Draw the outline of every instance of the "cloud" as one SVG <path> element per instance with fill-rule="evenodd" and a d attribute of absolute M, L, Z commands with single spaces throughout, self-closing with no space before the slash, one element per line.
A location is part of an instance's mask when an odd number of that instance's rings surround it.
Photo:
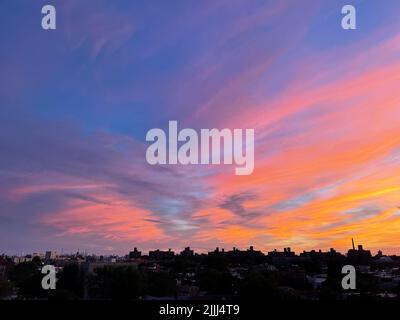
<path fill-rule="evenodd" d="M 381 21 L 377 30 L 363 29 L 345 35 L 330 25 L 337 5 L 310 1 L 306 12 L 303 3 L 223 1 L 198 4 L 162 3 L 158 8 L 149 3 L 64 1 L 59 3 L 59 28 L 55 34 L 21 31 L 34 24 L 34 5 L 27 6 L 20 19 L 25 26 L 0 35 L 4 48 L 0 54 L 1 69 L 6 71 L 0 75 L 0 234 L 1 250 L 18 251 L 28 243 L 32 251 L 51 246 L 74 250 L 84 245 L 95 252 L 109 252 L 110 248 L 123 253 L 138 243 L 143 249 L 191 246 L 205 251 L 215 246 L 256 246 L 266 250 L 278 246 L 290 246 L 300 249 L 336 247 L 345 250 L 352 236 L 373 248 L 395 248 L 399 239 L 399 202 L 400 98 L 398 92 L 400 81 L 398 21 L 395 14 Z M 192 128 L 256 128 L 255 170 L 251 176 L 233 176 L 231 168 L 221 166 L 149 166 L 145 160 L 145 134 L 150 128 L 166 126 L 170 119 Z M 363 4 L 365 12 L 375 12 L 376 4 Z"/>

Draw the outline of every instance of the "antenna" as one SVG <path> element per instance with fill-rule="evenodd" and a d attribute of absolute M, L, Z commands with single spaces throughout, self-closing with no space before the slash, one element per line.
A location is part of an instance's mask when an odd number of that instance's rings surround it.
<path fill-rule="evenodd" d="M 352 237 L 352 245 L 354 251 L 355 249 L 354 239 Z"/>

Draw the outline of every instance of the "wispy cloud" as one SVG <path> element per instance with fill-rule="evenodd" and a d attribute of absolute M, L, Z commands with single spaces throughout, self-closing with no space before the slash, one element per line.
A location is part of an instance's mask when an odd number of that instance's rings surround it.
<path fill-rule="evenodd" d="M 2 20 L 0 65 L 0 137 L 0 250 L 15 251 L 56 247 L 71 250 L 84 247 L 97 252 L 125 252 L 134 245 L 146 249 L 191 246 L 204 251 L 214 246 L 256 246 L 265 250 L 278 246 L 292 246 L 300 249 L 336 247 L 345 250 L 352 236 L 372 249 L 396 250 L 399 239 L 400 151 L 400 97 L 398 90 L 400 84 L 398 4 L 388 1 L 385 18 L 378 17 L 375 28 L 362 26 L 350 35 L 334 25 L 341 16 L 338 4 L 308 1 L 309 6 L 289 1 L 212 1 L 204 3 L 135 3 L 123 0 L 116 2 L 57 1 L 58 30 L 53 34 L 41 32 L 40 28 L 25 32 L 28 26 L 35 25 L 36 4 L 26 5 L 19 15 L 9 15 Z M 233 176 L 231 168 L 221 166 L 150 166 L 145 161 L 145 133 L 151 128 L 165 126 L 170 119 L 176 119 L 181 126 L 199 128 L 256 128 L 256 168 L 251 176 Z M 376 11 L 378 4 L 360 2 L 361 16 Z M 8 28 L 14 19 L 24 27 Z"/>

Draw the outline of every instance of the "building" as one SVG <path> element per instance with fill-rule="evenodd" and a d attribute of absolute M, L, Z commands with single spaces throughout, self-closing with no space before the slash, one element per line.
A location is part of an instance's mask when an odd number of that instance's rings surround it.
<path fill-rule="evenodd" d="M 303 253 L 300 253 L 300 257 L 308 257 L 313 259 L 323 261 L 321 262 L 326 262 L 333 259 L 343 257 L 341 253 L 337 252 L 335 249 L 331 248 L 330 249 L 330 250 L 326 252 L 324 252 L 321 250 L 316 251 L 316 250 L 307 251 L 303 251 Z"/>
<path fill-rule="evenodd" d="M 48 260 L 54 260 L 58 259 L 59 255 L 60 254 L 56 251 L 46 251 L 45 255 L 45 259 Z"/>
<path fill-rule="evenodd" d="M 268 256 L 273 257 L 295 257 L 295 252 L 291 251 L 291 249 L 289 246 L 288 248 L 284 248 L 284 251 L 282 252 L 277 251 L 277 249 L 275 249 L 272 251 L 268 252 Z"/>
<path fill-rule="evenodd" d="M 364 250 L 362 245 L 358 245 L 358 249 L 356 250 L 355 248 L 354 241 L 352 238 L 352 249 L 348 250 L 347 256 L 349 261 L 352 263 L 357 264 L 367 264 L 371 261 L 372 257 L 371 252 L 370 250 Z"/>
<path fill-rule="evenodd" d="M 158 249 L 154 251 L 149 251 L 149 258 L 157 260 L 162 259 L 170 259 L 174 257 L 175 255 L 175 254 L 172 250 L 171 252 L 171 248 L 169 248 L 168 251 L 162 251 Z"/>
<path fill-rule="evenodd" d="M 191 247 L 187 247 L 182 251 L 181 250 L 180 255 L 184 257 L 192 257 L 194 255 L 194 251 L 189 248 Z"/>
<path fill-rule="evenodd" d="M 141 257 L 141 251 L 138 251 L 136 247 L 135 246 L 134 250 L 129 252 L 129 259 L 137 259 Z"/>
<path fill-rule="evenodd" d="M 45 258 L 45 254 L 44 253 L 40 253 L 36 252 L 32 254 L 32 258 L 37 257 L 41 259 L 41 260 Z"/>

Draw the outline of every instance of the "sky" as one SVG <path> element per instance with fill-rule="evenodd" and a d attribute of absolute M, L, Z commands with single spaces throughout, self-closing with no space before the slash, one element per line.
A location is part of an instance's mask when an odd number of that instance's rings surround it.
<path fill-rule="evenodd" d="M 0 252 L 15 254 L 52 250 L 67 252 L 84 251 L 100 254 L 125 254 L 136 246 L 143 251 L 171 248 L 180 252 L 185 245 L 203 253 L 216 248 L 246 248 L 251 245 L 262 251 L 290 247 L 296 251 L 335 248 L 344 253 L 351 245 L 351 238 L 374 252 L 380 249 L 389 254 L 400 253 L 400 22 L 400 3 L 396 0 L 368 1 L 260 0 L 84 1 L 1 0 L 0 5 Z M 236 176 L 231 165 L 149 165 L 146 161 L 146 133 L 153 128 L 167 128 L 169 120 L 177 120 L 179 128 L 255 128 L 255 169 L 250 176 Z M 41 7 L 50 3 L 56 7 L 57 29 L 44 31 L 41 27 Z M 341 9 L 344 4 L 354 4 L 357 15 L 357 30 L 343 30 Z"/>

